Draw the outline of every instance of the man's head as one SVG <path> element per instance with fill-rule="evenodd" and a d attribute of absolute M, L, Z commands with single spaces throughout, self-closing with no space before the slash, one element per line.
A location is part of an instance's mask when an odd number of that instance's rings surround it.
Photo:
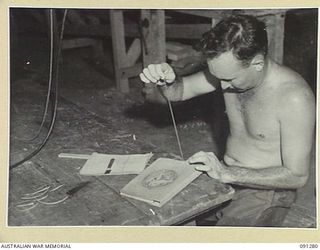
<path fill-rule="evenodd" d="M 252 88 L 261 76 L 261 73 L 264 66 L 264 60 L 267 53 L 268 44 L 266 28 L 264 23 L 251 16 L 241 15 L 232 16 L 222 20 L 212 29 L 204 34 L 197 47 L 203 53 L 207 60 L 210 72 L 222 81 L 222 89 L 224 86 L 231 85 L 229 87 L 237 90 L 242 91 Z"/>
<path fill-rule="evenodd" d="M 265 24 L 252 16 L 242 15 L 238 15 L 234 16 L 231 16 L 221 21 L 212 29 L 204 34 L 197 47 L 208 58 L 214 58 L 225 52 L 231 51 L 235 57 L 245 65 L 248 65 L 255 55 L 260 54 L 264 56 L 267 54 L 268 44 L 267 34 Z"/>

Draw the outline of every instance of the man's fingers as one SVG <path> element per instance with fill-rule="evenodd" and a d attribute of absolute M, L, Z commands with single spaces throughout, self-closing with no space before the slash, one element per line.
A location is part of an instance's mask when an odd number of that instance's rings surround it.
<path fill-rule="evenodd" d="M 139 76 L 142 82 L 146 83 L 150 83 L 150 80 L 146 78 L 144 74 L 142 73 L 140 73 Z"/>
<path fill-rule="evenodd" d="M 160 63 L 161 69 L 161 71 L 166 73 L 167 72 L 172 70 L 171 66 L 167 63 L 162 63 L 161 65 Z"/>
<path fill-rule="evenodd" d="M 187 161 L 191 163 L 197 162 L 199 158 L 200 159 L 204 159 L 202 158 L 206 156 L 206 154 L 202 151 L 200 151 L 196 153 L 190 157 Z"/>
<path fill-rule="evenodd" d="M 206 165 L 198 165 L 194 168 L 198 171 L 202 171 L 207 172 L 212 170 L 210 166 Z"/>
<path fill-rule="evenodd" d="M 154 77 L 152 76 L 149 70 L 149 68 L 145 68 L 144 70 L 143 68 L 143 73 L 146 78 L 151 82 L 156 83 L 158 80 Z"/>
<path fill-rule="evenodd" d="M 206 156 L 195 156 L 197 157 L 192 157 L 187 160 L 190 164 L 201 164 L 208 165 L 210 161 L 209 160 Z"/>
<path fill-rule="evenodd" d="M 215 154 L 211 152 L 205 152 L 201 151 L 199 152 L 198 152 L 189 158 L 187 161 L 188 162 L 191 164 L 201 163 L 207 165 L 214 164 L 219 161 Z"/>
<path fill-rule="evenodd" d="M 161 66 L 161 71 L 165 74 L 165 78 L 167 83 L 171 83 L 175 81 L 176 76 L 174 71 L 172 67 L 167 63 L 162 63 Z"/>
<path fill-rule="evenodd" d="M 216 158 L 216 155 L 212 152 L 208 152 L 206 153 L 212 157 Z"/>
<path fill-rule="evenodd" d="M 148 64 L 148 69 L 151 76 L 157 81 L 161 78 L 160 77 L 156 70 L 156 65 L 154 64 L 150 64 L 149 66 Z"/>
<path fill-rule="evenodd" d="M 206 152 L 200 151 L 195 154 L 186 161 L 190 164 L 194 164 L 194 169 L 198 171 L 206 172 L 209 176 L 215 179 L 220 179 L 220 175 L 217 169 L 219 169 L 217 167 L 220 163 L 217 158 L 215 154 L 211 152 Z"/>
<path fill-rule="evenodd" d="M 165 85 L 167 84 L 165 83 L 172 83 L 175 79 L 175 74 L 173 70 L 169 64 L 165 63 L 161 64 L 151 64 L 147 66 L 149 67 L 144 68 L 142 73 L 139 75 L 141 80 L 146 83 L 155 83 L 160 86 Z"/>
<path fill-rule="evenodd" d="M 163 70 L 162 71 L 162 67 L 161 64 L 157 64 L 156 66 L 155 64 L 155 71 L 157 75 L 160 75 L 158 76 L 162 79 L 165 79 L 166 76 Z"/>

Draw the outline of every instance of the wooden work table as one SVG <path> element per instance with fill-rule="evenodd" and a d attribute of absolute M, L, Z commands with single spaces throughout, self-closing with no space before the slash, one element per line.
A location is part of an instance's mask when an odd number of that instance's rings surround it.
<path fill-rule="evenodd" d="M 61 226 L 84 225 L 116 225 L 120 226 L 129 225 L 173 225 L 180 224 L 201 214 L 232 198 L 233 191 L 230 187 L 221 184 L 204 175 L 202 175 L 193 182 L 169 202 L 160 208 L 149 205 L 146 203 L 123 197 L 119 195 L 119 190 L 129 182 L 135 176 L 109 176 L 97 178 L 91 178 L 89 184 L 67 200 L 59 204 L 53 205 L 48 205 L 40 204 L 28 211 L 19 211 L 17 205 L 22 203 L 19 197 L 32 185 L 36 187 L 40 179 L 46 178 L 42 173 L 41 164 L 34 166 L 30 165 L 24 168 L 22 172 L 17 170 L 12 176 L 11 183 L 11 196 L 15 196 L 10 203 L 9 226 Z M 53 201 L 59 200 L 65 196 L 66 188 L 61 188 L 61 191 L 51 194 L 51 198 L 45 199 Z M 74 186 L 67 184 L 69 189 Z"/>
<path fill-rule="evenodd" d="M 57 158 L 60 152 L 89 154 L 95 151 L 100 153 L 121 154 L 157 152 L 157 147 L 145 141 L 124 137 L 120 140 L 114 140 L 118 124 L 108 118 L 103 119 L 88 112 L 65 99 L 61 99 L 59 105 L 59 111 L 54 131 L 48 143 L 40 153 L 22 165 L 15 168 L 10 172 L 8 226 L 69 226 L 100 225 L 177 225 L 211 209 L 232 198 L 233 194 L 233 189 L 227 185 L 218 182 L 203 174 L 189 185 L 170 201 L 162 207 L 158 208 L 142 202 L 120 196 L 119 190 L 127 184 L 136 175 L 102 176 L 83 176 L 79 174 L 79 170 L 84 164 L 86 160 L 76 159 Z M 10 155 L 13 163 L 34 149 L 29 142 L 18 141 L 19 136 L 27 134 L 22 129 L 27 129 L 34 132 L 40 124 L 28 125 L 32 120 L 28 114 L 33 113 L 39 105 L 27 105 L 26 99 L 38 93 L 36 87 L 32 93 L 25 90 L 14 93 L 13 104 L 16 111 L 11 114 L 11 150 Z M 48 197 L 41 202 L 53 202 L 58 201 L 66 197 L 66 192 L 86 180 L 90 183 L 62 202 L 57 204 L 49 204 L 37 203 L 35 207 L 21 206 L 21 204 L 30 203 L 34 200 L 23 200 L 23 198 L 48 185 L 54 188 L 63 185 L 55 191 L 48 193 Z M 152 160 L 166 155 L 162 153 L 155 153 Z"/>

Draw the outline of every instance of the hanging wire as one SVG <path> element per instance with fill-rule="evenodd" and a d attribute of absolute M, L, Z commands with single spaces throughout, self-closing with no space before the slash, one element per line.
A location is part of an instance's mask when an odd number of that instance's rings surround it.
<path fill-rule="evenodd" d="M 50 97 L 52 89 L 52 83 L 53 55 L 54 50 L 53 37 L 53 11 L 54 10 L 50 9 L 50 34 L 50 51 L 49 70 L 49 74 L 48 87 L 45 106 L 44 112 L 42 118 L 41 124 L 35 136 L 30 138 L 23 138 L 18 140 L 27 141 L 32 141 L 39 137 L 40 134 L 45 122 L 48 111 L 49 104 L 50 100 Z"/>
<path fill-rule="evenodd" d="M 28 155 L 25 158 L 14 164 L 9 167 L 10 169 L 11 170 L 17 167 L 33 157 L 44 147 L 48 140 L 52 132 L 55 122 L 57 112 L 58 98 L 58 80 L 59 66 L 59 62 L 61 51 L 63 38 L 65 23 L 66 18 L 67 14 L 67 9 L 65 9 L 62 21 L 61 28 L 60 36 L 58 44 L 58 49 L 55 64 L 55 97 L 53 111 L 52 117 L 49 129 L 46 136 L 42 141 L 38 148 Z M 54 10 L 50 9 L 50 20 L 53 24 L 53 11 Z M 54 25 L 50 25 L 51 28 Z M 50 59 L 53 60 L 53 57 Z"/>

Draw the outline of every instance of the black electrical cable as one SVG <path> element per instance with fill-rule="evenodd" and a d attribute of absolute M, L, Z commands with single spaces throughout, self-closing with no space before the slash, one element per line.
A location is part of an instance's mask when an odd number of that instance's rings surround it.
<path fill-rule="evenodd" d="M 50 34 L 50 38 L 49 36 L 50 42 L 50 51 L 49 70 L 48 87 L 46 99 L 44 112 L 43 112 L 41 124 L 37 131 L 36 135 L 30 138 L 19 138 L 19 140 L 24 141 L 32 141 L 39 137 L 44 125 L 48 111 L 49 104 L 50 100 L 50 97 L 52 89 L 52 81 L 53 61 L 54 44 L 53 39 L 53 16 L 52 9 L 50 9 L 49 14 Z"/>
<path fill-rule="evenodd" d="M 46 136 L 38 147 L 37 149 L 20 161 L 14 164 L 9 167 L 10 169 L 11 170 L 17 167 L 33 157 L 42 149 L 47 142 L 52 132 L 55 122 L 57 112 L 58 100 L 58 81 L 59 61 L 61 53 L 64 30 L 65 22 L 67 14 L 67 10 L 65 8 L 61 26 L 60 39 L 59 37 L 57 56 L 56 54 L 55 69 L 56 69 L 54 73 L 55 73 L 55 97 L 52 115 L 52 117 L 49 129 Z M 51 9 L 50 11 L 50 15 L 54 14 L 53 13 Z M 54 19 L 49 18 L 52 20 Z"/>

